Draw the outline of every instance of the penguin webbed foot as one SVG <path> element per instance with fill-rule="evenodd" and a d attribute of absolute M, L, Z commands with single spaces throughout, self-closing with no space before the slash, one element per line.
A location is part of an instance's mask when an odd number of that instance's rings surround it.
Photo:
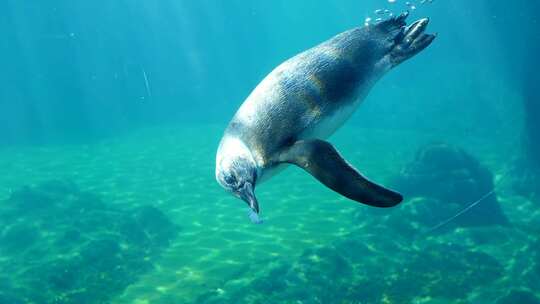
<path fill-rule="evenodd" d="M 429 46 L 436 37 L 436 34 L 428 34 L 424 33 L 429 23 L 429 18 L 423 18 L 414 22 L 410 25 L 401 27 L 400 31 L 394 38 L 394 46 L 390 52 L 393 64 L 395 66 L 417 54 Z"/>
<path fill-rule="evenodd" d="M 388 35 L 392 37 L 396 37 L 397 36 L 402 32 L 406 25 L 406 20 L 410 13 L 406 11 L 401 14 L 397 16 L 392 17 L 381 22 L 377 24 L 376 25 L 375 27 L 386 35 Z"/>

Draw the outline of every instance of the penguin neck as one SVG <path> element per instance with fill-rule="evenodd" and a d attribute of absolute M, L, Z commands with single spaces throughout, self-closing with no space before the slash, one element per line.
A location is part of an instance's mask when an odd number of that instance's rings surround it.
<path fill-rule="evenodd" d="M 244 142 L 240 139 L 236 137 L 229 136 L 225 136 L 222 140 L 220 144 L 216 158 L 216 169 L 226 169 L 226 167 L 231 166 L 236 162 L 244 162 L 248 163 L 256 169 L 257 176 L 260 176 L 261 171 L 261 167 L 254 156 L 252 152 Z"/>

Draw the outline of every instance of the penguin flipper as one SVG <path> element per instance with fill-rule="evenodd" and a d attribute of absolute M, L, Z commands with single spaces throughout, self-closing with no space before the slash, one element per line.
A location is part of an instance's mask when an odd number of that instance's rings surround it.
<path fill-rule="evenodd" d="M 280 155 L 279 161 L 285 163 L 295 164 L 308 172 L 326 186 L 331 189 L 352 200 L 368 205 L 376 207 L 391 207 L 400 203 L 403 199 L 402 195 L 370 181 L 361 174 L 345 160 L 341 156 L 335 148 L 329 143 L 322 140 L 315 139 L 313 140 L 301 140 L 296 142 L 286 151 Z"/>

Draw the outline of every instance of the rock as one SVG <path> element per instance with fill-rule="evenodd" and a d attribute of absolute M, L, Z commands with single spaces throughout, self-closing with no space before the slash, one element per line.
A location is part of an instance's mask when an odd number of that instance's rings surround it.
<path fill-rule="evenodd" d="M 531 162 L 531 158 L 521 157 L 514 161 L 514 163 L 510 170 L 510 173 L 512 177 L 510 184 L 511 188 L 515 191 L 515 193 L 533 201 L 538 205 L 540 205 L 540 164 L 538 163 Z"/>
<path fill-rule="evenodd" d="M 505 296 L 504 296 L 496 301 L 496 304 L 540 304 L 540 298 L 536 297 L 534 294 L 529 291 L 519 290 L 512 290 L 510 293 Z"/>
<path fill-rule="evenodd" d="M 18 223 L 11 226 L 6 227 L 2 233 L 0 233 L 0 252 L 5 251 L 9 253 L 15 253 L 23 251 L 29 248 L 39 239 L 39 235 L 35 227 L 33 227 L 27 223 Z"/>
<path fill-rule="evenodd" d="M 493 174 L 476 159 L 461 149 L 447 144 L 430 144 L 420 149 L 415 158 L 401 173 L 394 181 L 394 187 L 400 191 L 408 198 L 419 198 L 412 207 L 411 214 L 414 214 L 418 223 L 426 227 L 432 227 L 457 214 L 469 206 L 474 202 L 485 196 L 494 189 Z M 508 221 L 499 204 L 495 193 L 486 197 L 478 204 L 452 221 L 449 227 L 466 226 L 508 225 Z"/>
<path fill-rule="evenodd" d="M 164 246 L 168 245 L 169 241 L 175 236 L 177 232 L 177 228 L 167 219 L 163 213 L 154 207 L 150 206 L 143 206 L 137 210 L 134 217 L 138 224 L 142 227 L 153 243 L 157 243 Z"/>
<path fill-rule="evenodd" d="M 271 264 L 262 270 L 261 274 L 247 286 L 241 288 L 230 297 L 229 302 L 236 303 L 295 303 L 299 302 L 306 303 L 340 303 L 346 300 L 349 295 L 348 290 L 352 282 L 351 276 L 353 272 L 350 262 L 339 253 L 334 246 L 324 247 L 320 246 L 306 250 L 296 259 L 292 263 L 283 261 Z M 355 295 L 362 292 L 355 290 Z M 309 285 L 309 289 L 304 288 Z"/>
<path fill-rule="evenodd" d="M 49 265 L 45 265 L 41 267 L 36 268 L 36 275 L 41 278 L 45 279 L 45 281 L 49 286 L 50 289 L 59 292 L 64 292 L 76 289 L 80 283 L 78 271 L 79 271 L 77 262 L 67 259 L 58 259 Z"/>
<path fill-rule="evenodd" d="M 7 294 L 8 288 L 0 288 L 0 303 L 19 303 L 68 304 L 86 304 L 109 303 L 111 298 L 121 292 L 141 275 L 151 268 L 154 260 L 176 235 L 179 229 L 160 211 L 152 206 L 140 206 L 128 208 L 122 208 L 106 203 L 97 195 L 82 191 L 68 182 L 53 181 L 15 191 L 7 201 L 0 203 L 0 218 L 6 225 L 0 232 L 0 286 L 7 281 L 16 283 L 17 291 Z M 2 302 L 6 298 L 9 302 Z"/>
<path fill-rule="evenodd" d="M 116 240 L 109 239 L 92 240 L 84 246 L 80 251 L 81 262 L 80 263 L 84 265 L 88 265 L 94 268 L 98 271 L 106 271 L 110 269 L 114 269 L 122 265 L 122 262 L 120 254 L 120 248 Z"/>
<path fill-rule="evenodd" d="M 74 228 L 66 231 L 56 240 L 55 245 L 60 246 L 58 247 L 67 246 L 65 247 L 74 246 L 82 241 L 81 240 L 83 237 L 81 233 L 78 229 Z"/>
<path fill-rule="evenodd" d="M 393 297 L 397 303 L 410 303 L 414 297 L 421 297 L 436 296 L 453 302 L 466 299 L 476 288 L 488 286 L 501 277 L 504 269 L 501 264 L 492 257 L 482 252 L 472 251 L 464 246 L 428 243 L 424 247 L 400 257 L 407 261 L 397 271 L 390 284 Z"/>
<path fill-rule="evenodd" d="M 22 304 L 26 303 L 22 300 L 16 297 L 15 294 L 7 294 L 1 291 L 0 292 L 0 303 L 13 304 Z"/>
<path fill-rule="evenodd" d="M 267 277 L 263 277 L 256 279 L 252 282 L 252 287 L 256 290 L 260 292 L 269 294 L 274 293 L 281 293 L 285 291 L 288 287 L 285 278 L 287 274 L 289 269 L 289 265 L 281 264 L 273 268 L 269 271 Z"/>
<path fill-rule="evenodd" d="M 340 254 L 348 260 L 353 263 L 359 263 L 366 260 L 367 257 L 371 257 L 376 253 L 365 244 L 357 240 L 351 239 L 347 239 L 336 244 L 336 248 Z"/>
<path fill-rule="evenodd" d="M 479 289 L 484 289 L 494 285 L 503 275 L 504 267 L 492 256 L 473 247 L 440 242 L 439 237 L 416 243 L 412 247 L 409 240 L 400 240 L 394 235 L 385 235 L 381 233 L 370 234 L 353 233 L 347 238 L 326 246 L 319 246 L 305 250 L 298 257 L 276 263 L 262 265 L 255 279 L 245 285 L 237 286 L 233 296 L 225 297 L 206 293 L 198 299 L 204 303 L 222 303 L 216 300 L 234 303 L 356 303 L 360 302 L 368 304 L 391 303 L 419 303 L 426 299 L 431 299 L 429 303 L 465 303 Z"/>
<path fill-rule="evenodd" d="M 36 186 L 35 190 L 51 195 L 56 196 L 65 196 L 71 194 L 79 194 L 81 193 L 79 189 L 73 182 L 66 180 L 49 180 L 51 181 L 46 181 Z"/>
<path fill-rule="evenodd" d="M 537 170 L 535 175 L 540 175 L 540 144 L 538 132 L 540 128 L 540 97 L 537 89 L 537 85 L 539 78 L 537 73 L 533 73 L 533 75 L 527 75 L 525 78 L 525 83 L 523 93 L 523 105 L 525 117 L 525 126 L 524 130 L 525 136 L 525 148 L 527 157 L 531 167 Z"/>
<path fill-rule="evenodd" d="M 12 193 L 7 203 L 10 204 L 19 211 L 24 213 L 40 211 L 47 208 L 51 208 L 55 202 L 51 197 L 37 189 L 32 189 L 29 187 L 24 187 L 19 190 Z"/>

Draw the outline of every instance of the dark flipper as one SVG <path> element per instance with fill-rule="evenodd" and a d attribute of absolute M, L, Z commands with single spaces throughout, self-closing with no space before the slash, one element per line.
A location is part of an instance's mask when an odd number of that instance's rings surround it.
<path fill-rule="evenodd" d="M 280 162 L 295 164 L 307 171 L 326 186 L 348 198 L 367 205 L 378 207 L 391 207 L 400 203 L 403 199 L 400 194 L 376 184 L 363 177 L 360 173 L 344 160 L 331 144 L 322 140 L 308 140 L 297 142 L 286 152 L 280 156 Z"/>

